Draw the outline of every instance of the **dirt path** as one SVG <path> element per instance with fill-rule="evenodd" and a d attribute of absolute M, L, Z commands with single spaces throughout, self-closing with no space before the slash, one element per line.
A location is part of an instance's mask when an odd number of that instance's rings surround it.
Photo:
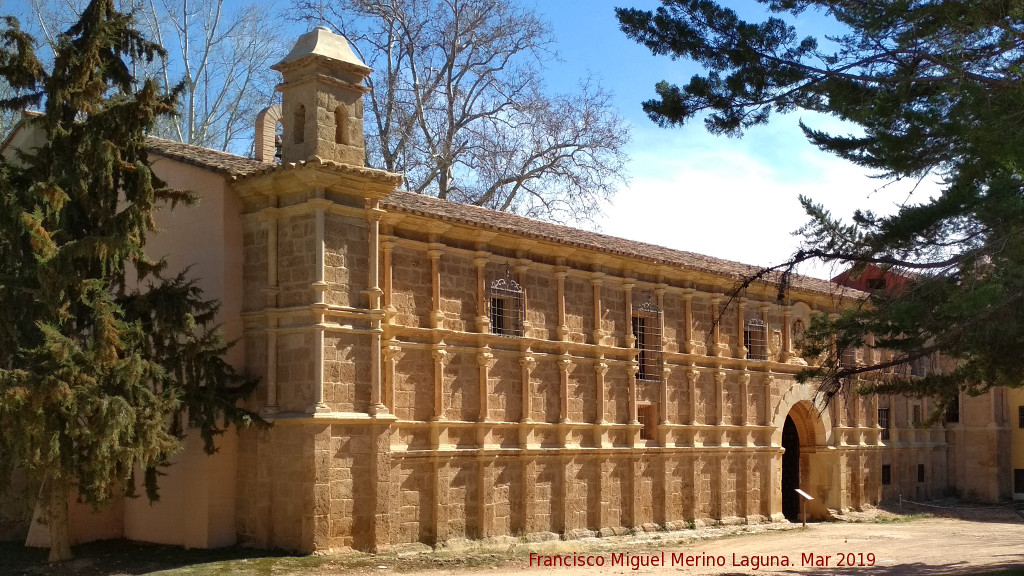
<path fill-rule="evenodd" d="M 610 574 L 680 574 L 684 575 L 727 574 L 850 574 L 935 576 L 972 573 L 1024 566 L 1024 522 L 1012 518 L 986 521 L 943 518 L 923 518 L 909 521 L 886 523 L 835 523 L 811 525 L 806 529 L 779 530 L 770 528 L 759 532 L 684 543 L 667 542 L 661 546 L 650 543 L 561 542 L 536 546 L 508 564 L 479 569 L 457 570 L 458 575 L 518 576 L 531 575 L 586 576 Z M 438 574 L 431 571 L 420 573 L 425 576 Z"/>

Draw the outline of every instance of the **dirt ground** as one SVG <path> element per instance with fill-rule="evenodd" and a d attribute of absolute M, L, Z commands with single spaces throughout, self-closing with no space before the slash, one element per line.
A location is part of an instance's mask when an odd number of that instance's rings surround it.
<path fill-rule="evenodd" d="M 682 575 L 729 574 L 852 574 L 933 576 L 987 572 L 1024 566 L 1024 519 L 1017 510 L 1005 507 L 960 507 L 954 510 L 928 509 L 928 513 L 948 516 L 900 517 L 879 510 L 849 514 L 834 522 L 808 525 L 807 529 L 787 524 L 752 526 L 711 527 L 688 531 L 647 535 L 637 538 L 611 538 L 523 545 L 511 562 L 458 571 L 458 575 L 516 576 L 554 574 L 561 576 L 617 574 L 678 574 Z M 377 566 L 380 573 L 391 572 L 392 566 Z M 401 572 L 428 575 L 437 571 Z M 459 556 L 458 549 L 446 553 Z M 463 554 L 479 554 L 468 549 Z"/>

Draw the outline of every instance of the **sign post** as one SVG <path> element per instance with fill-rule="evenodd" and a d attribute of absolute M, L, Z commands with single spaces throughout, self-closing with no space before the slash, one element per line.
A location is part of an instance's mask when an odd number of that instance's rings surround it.
<path fill-rule="evenodd" d="M 814 498 L 807 493 L 800 489 L 794 489 L 801 498 L 801 509 L 802 527 L 806 529 L 806 503 Z"/>

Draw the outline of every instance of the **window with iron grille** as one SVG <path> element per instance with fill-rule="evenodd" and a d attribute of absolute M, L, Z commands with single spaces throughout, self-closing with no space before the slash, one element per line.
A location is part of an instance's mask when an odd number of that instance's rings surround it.
<path fill-rule="evenodd" d="M 886 440 L 890 439 L 890 412 L 889 408 L 878 408 L 878 424 L 881 429 L 881 439 Z"/>
<path fill-rule="evenodd" d="M 917 480 L 919 483 L 925 481 L 925 464 L 918 464 L 917 469 Z"/>
<path fill-rule="evenodd" d="M 762 320 L 754 318 L 748 321 L 745 326 L 744 331 L 744 345 L 747 350 L 747 358 L 751 360 L 764 361 L 768 359 L 767 332 L 767 326 Z"/>
<path fill-rule="evenodd" d="M 1024 406 L 1019 406 L 1018 409 L 1018 427 L 1022 429 L 1024 429 Z"/>
<path fill-rule="evenodd" d="M 511 278 L 510 274 L 506 270 L 506 275 L 496 280 L 490 284 L 488 298 L 490 329 L 491 333 L 508 337 L 523 337 L 523 324 L 524 312 L 523 308 L 524 296 L 522 287 Z"/>
<path fill-rule="evenodd" d="M 950 423 L 958 423 L 960 419 L 960 400 L 959 395 L 953 397 L 945 412 L 945 422 Z"/>
<path fill-rule="evenodd" d="M 891 464 L 883 464 L 881 468 L 881 481 L 882 485 L 891 485 Z"/>
<path fill-rule="evenodd" d="M 632 318 L 632 331 L 635 339 L 634 346 L 638 350 L 637 359 L 638 367 L 637 378 L 641 380 L 660 381 L 661 377 L 661 356 L 660 309 L 653 303 L 649 301 L 636 308 Z"/>
<path fill-rule="evenodd" d="M 922 407 L 918 404 L 914 404 L 912 407 L 912 420 L 911 418 L 912 423 L 916 425 L 922 423 Z"/>
<path fill-rule="evenodd" d="M 641 424 L 640 435 L 640 440 L 647 440 L 656 438 L 656 430 L 657 423 L 656 410 L 653 404 L 646 403 L 637 405 L 637 420 Z"/>
<path fill-rule="evenodd" d="M 910 363 L 910 375 L 913 377 L 923 377 L 927 375 L 929 366 L 928 358 L 922 357 L 912 360 Z"/>
<path fill-rule="evenodd" d="M 1014 469 L 1014 492 L 1024 494 L 1024 469 Z"/>
<path fill-rule="evenodd" d="M 854 346 L 845 348 L 838 354 L 839 368 L 852 368 L 857 366 L 857 350 Z"/>

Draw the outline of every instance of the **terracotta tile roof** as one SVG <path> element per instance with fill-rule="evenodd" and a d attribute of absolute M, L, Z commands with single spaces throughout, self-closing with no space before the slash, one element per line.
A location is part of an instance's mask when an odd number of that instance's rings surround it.
<path fill-rule="evenodd" d="M 737 280 L 741 280 L 758 272 L 759 267 L 704 255 L 611 236 L 460 203 L 441 200 L 431 197 L 404 191 L 395 191 L 382 200 L 382 208 L 437 218 L 450 222 L 463 223 L 548 241 L 606 252 L 657 263 L 724 276 Z M 791 280 L 794 289 L 827 294 L 841 293 L 856 298 L 865 295 L 856 290 L 842 287 L 828 281 L 804 276 L 796 276 Z"/>
<path fill-rule="evenodd" d="M 741 280 L 758 272 L 759 267 L 704 255 L 611 236 L 470 205 L 447 201 L 409 192 L 397 190 L 382 200 L 383 208 L 437 218 L 447 221 L 468 224 L 542 240 L 635 258 L 654 263 L 680 267 Z M 232 154 L 149 136 L 149 149 L 157 154 L 238 178 L 244 178 L 274 171 L 294 169 L 307 163 L 283 165 L 266 163 Z M 842 293 L 855 298 L 865 296 L 861 291 L 842 287 L 828 281 L 797 275 L 791 280 L 794 289 L 826 294 Z M 396 186 L 401 183 L 398 176 L 384 171 L 335 163 L 318 159 L 320 165 L 348 172 L 355 172 L 375 179 L 392 181 Z"/>
<path fill-rule="evenodd" d="M 147 142 L 150 151 L 169 158 L 232 176 L 239 176 L 251 174 L 265 168 L 269 165 L 259 161 L 228 153 L 166 139 L 149 136 Z"/>
<path fill-rule="evenodd" d="M 352 173 L 399 186 L 403 180 L 400 175 L 381 170 L 344 164 L 318 158 L 296 163 L 285 164 L 267 163 L 248 158 L 184 143 L 150 136 L 147 140 L 150 151 L 166 157 L 222 173 L 239 179 L 272 172 L 292 170 L 305 166 L 314 165 L 325 167 L 340 172 Z"/>

